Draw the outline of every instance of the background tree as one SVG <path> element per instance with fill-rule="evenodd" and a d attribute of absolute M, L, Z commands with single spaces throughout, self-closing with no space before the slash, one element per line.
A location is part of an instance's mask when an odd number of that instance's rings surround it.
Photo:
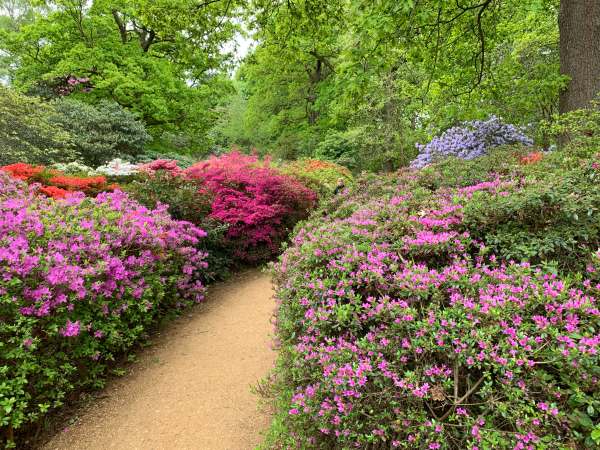
<path fill-rule="evenodd" d="M 55 110 L 49 105 L 42 102 L 38 99 L 22 95 L 4 87 L 0 86 L 0 165 L 12 164 L 22 162 L 33 164 L 48 164 L 58 161 L 72 161 L 78 156 L 72 144 L 72 136 L 67 132 L 53 123 L 57 115 Z"/>
<path fill-rule="evenodd" d="M 70 94 L 83 101 L 94 104 L 103 99 L 109 99 L 134 112 L 145 122 L 153 135 L 159 137 L 165 132 L 185 131 L 199 147 L 206 143 L 204 137 L 215 119 L 213 109 L 231 86 L 222 72 L 229 68 L 232 55 L 223 51 L 223 45 L 232 39 L 238 28 L 233 18 L 238 14 L 239 0 L 199 2 L 195 0 L 95 0 L 91 2 L 75 0 L 36 1 L 28 11 L 25 20 L 13 20 L 6 14 L 3 19 L 5 25 L 0 32 L 0 53 L 5 55 L 1 62 L 13 85 L 22 90 L 51 97 L 69 91 L 71 78 L 89 80 L 85 87 Z"/>
<path fill-rule="evenodd" d="M 286 159 L 301 155 L 325 155 L 356 168 L 392 169 L 405 164 L 415 156 L 415 144 L 461 121 L 498 115 L 513 123 L 533 125 L 551 117 L 558 110 L 558 95 L 565 82 L 559 71 L 558 0 L 552 0 L 488 0 L 440 0 L 433 2 L 348 0 L 331 2 L 300 0 L 256 0 L 250 3 L 249 20 L 259 44 L 237 73 L 243 84 L 245 112 L 241 121 L 249 131 L 241 140 L 230 133 L 229 142 L 263 147 Z M 547 145 L 547 138 L 540 136 L 541 142 Z"/>
<path fill-rule="evenodd" d="M 117 157 L 132 157 L 142 153 L 145 145 L 151 138 L 142 123 L 130 112 L 114 102 L 102 100 L 95 106 L 68 98 L 64 98 L 52 103 L 57 114 L 52 118 L 52 122 L 70 131 L 73 137 L 73 144 L 82 161 L 87 165 L 97 167 Z"/>
<path fill-rule="evenodd" d="M 566 89 L 562 91 L 560 98 L 560 109 L 563 113 L 577 109 L 589 107 L 591 100 L 595 99 L 600 91 L 600 3 L 593 0 L 561 0 L 559 21 L 560 31 L 560 57 L 561 73 L 571 78 Z"/>

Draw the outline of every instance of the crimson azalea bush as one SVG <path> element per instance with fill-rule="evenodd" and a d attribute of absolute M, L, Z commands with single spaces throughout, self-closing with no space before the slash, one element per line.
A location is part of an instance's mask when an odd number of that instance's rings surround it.
<path fill-rule="evenodd" d="M 353 191 L 342 193 L 298 229 L 290 247 L 273 268 L 278 300 L 277 333 L 281 351 L 274 384 L 282 413 L 275 421 L 281 433 L 271 437 L 275 448 L 358 449 L 404 448 L 409 449 L 584 449 L 599 443 L 600 395 L 600 308 L 600 256 L 590 251 L 587 270 L 579 275 L 559 276 L 524 263 L 497 259 L 484 244 L 472 238 L 464 222 L 464 211 L 470 202 L 485 199 L 490 202 L 518 189 L 519 181 L 492 176 L 475 184 L 431 189 L 424 186 L 419 171 L 406 170 L 391 178 L 370 176 L 359 181 Z"/>
<path fill-rule="evenodd" d="M 298 221 L 306 218 L 316 202 L 316 194 L 297 180 L 281 173 L 270 166 L 268 161 L 261 161 L 255 156 L 233 152 L 201 162 L 186 169 L 184 173 L 187 178 L 195 180 L 201 185 L 201 189 L 206 189 L 214 194 L 210 216 L 228 225 L 226 238 L 233 248 L 234 256 L 242 262 L 251 263 L 269 259 L 278 253 L 281 244 L 286 238 L 288 233 Z"/>
<path fill-rule="evenodd" d="M 0 434 L 11 440 L 15 433 L 40 420 L 49 411 L 63 404 L 71 392 L 87 387 L 101 385 L 108 365 L 120 354 L 139 341 L 149 327 L 165 314 L 202 300 L 205 289 L 200 279 L 206 267 L 205 254 L 195 248 L 207 233 L 191 224 L 173 220 L 162 207 L 151 210 L 132 200 L 124 192 L 101 193 L 95 198 L 87 198 L 81 193 L 56 201 L 37 194 L 38 185 L 29 186 L 0 172 Z"/>

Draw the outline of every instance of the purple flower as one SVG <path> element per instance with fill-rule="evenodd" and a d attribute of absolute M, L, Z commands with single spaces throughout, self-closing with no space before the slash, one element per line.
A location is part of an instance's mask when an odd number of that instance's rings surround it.
<path fill-rule="evenodd" d="M 533 145 L 533 141 L 514 125 L 504 123 L 495 115 L 484 121 L 476 121 L 466 122 L 459 126 L 448 129 L 439 136 L 435 137 L 426 145 L 417 144 L 420 153 L 412 163 L 410 167 L 421 168 L 440 159 L 451 156 L 469 160 L 482 156 L 495 147 L 513 144 Z"/>
<path fill-rule="evenodd" d="M 67 320 L 66 326 L 60 330 L 60 334 L 66 337 L 71 337 L 79 335 L 80 331 L 80 321 L 72 322 L 69 320 Z"/>

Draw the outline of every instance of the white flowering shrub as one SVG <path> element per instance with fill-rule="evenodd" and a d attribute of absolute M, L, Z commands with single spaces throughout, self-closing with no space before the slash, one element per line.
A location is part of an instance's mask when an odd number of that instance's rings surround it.
<path fill-rule="evenodd" d="M 77 162 L 71 162 L 67 163 L 56 163 L 51 165 L 51 168 L 57 170 L 66 174 L 72 175 L 76 174 L 79 175 L 83 174 L 87 175 L 91 175 L 95 172 L 93 168 L 81 163 Z"/>
<path fill-rule="evenodd" d="M 138 165 L 126 161 L 119 158 L 116 158 L 94 170 L 98 174 L 108 176 L 130 176 L 138 173 Z"/>

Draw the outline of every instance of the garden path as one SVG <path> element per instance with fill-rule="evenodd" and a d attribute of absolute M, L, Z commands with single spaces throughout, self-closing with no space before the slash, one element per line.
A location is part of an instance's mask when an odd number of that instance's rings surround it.
<path fill-rule="evenodd" d="M 250 270 L 211 287 L 205 303 L 168 326 L 155 340 L 154 345 L 139 354 L 139 362 L 132 365 L 127 375 L 109 384 L 102 398 L 80 413 L 76 423 L 58 434 L 45 446 L 44 450 L 104 450 L 109 449 L 138 450 L 250 450 L 260 443 L 262 431 L 268 427 L 269 415 L 258 408 L 258 397 L 251 392 L 251 387 L 267 374 L 274 363 L 275 353 L 270 349 L 271 317 L 274 307 L 270 277 L 257 270 Z"/>

